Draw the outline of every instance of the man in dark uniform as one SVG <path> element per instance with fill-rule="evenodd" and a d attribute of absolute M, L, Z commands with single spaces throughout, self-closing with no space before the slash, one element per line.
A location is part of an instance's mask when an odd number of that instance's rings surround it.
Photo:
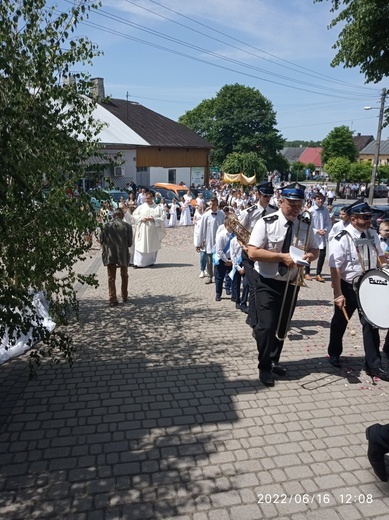
<path fill-rule="evenodd" d="M 108 278 L 109 302 L 112 307 L 118 305 L 115 282 L 116 280 L 116 273 L 117 267 L 120 267 L 121 277 L 121 293 L 123 302 L 127 301 L 128 295 L 128 267 L 130 258 L 129 253 L 129 248 L 132 244 L 132 226 L 123 220 L 123 211 L 119 208 L 114 211 L 113 216 L 113 220 L 107 223 L 102 230 L 100 241 L 103 247 L 102 254 L 103 265 L 107 266 Z"/>
<path fill-rule="evenodd" d="M 369 269 L 376 268 L 378 257 L 383 264 L 386 260 L 380 247 L 379 238 L 375 230 L 371 229 L 372 212 L 370 206 L 362 200 L 354 203 L 345 210 L 351 219 L 346 228 L 333 238 L 329 243 L 330 249 L 329 263 L 334 293 L 334 314 L 331 322 L 329 346 L 328 345 L 329 362 L 335 367 L 341 367 L 340 357 L 343 349 L 342 339 L 347 326 L 347 321 L 344 315 L 343 307 L 350 319 L 358 306 L 357 298 L 352 282 Z M 362 325 L 366 372 L 370 376 L 389 381 L 389 373 L 382 368 L 379 346 L 380 341 L 378 329 L 372 326 L 365 318 L 361 312 L 358 313 Z"/>
<path fill-rule="evenodd" d="M 302 259 L 310 263 L 317 258 L 319 253 L 317 241 L 307 223 L 303 219 L 298 218 L 303 205 L 305 187 L 297 183 L 286 186 L 282 191 L 278 211 L 262 218 L 257 222 L 251 234 L 248 249 L 249 258 L 255 262 L 255 268 L 258 273 L 256 281 L 255 298 L 257 317 L 257 323 L 254 329 L 254 333 L 257 344 L 258 354 L 260 381 L 268 386 L 274 386 L 274 375 L 286 375 L 286 369 L 278 364 L 289 322 L 289 315 L 292 316 L 300 288 L 286 283 L 296 281 L 299 271 L 289 251 L 291 245 L 305 249 Z M 282 310 L 282 303 L 286 292 L 285 304 Z"/>
<path fill-rule="evenodd" d="M 271 182 L 262 182 L 257 186 L 258 194 L 258 199 L 256 203 L 242 212 L 239 218 L 240 223 L 251 233 L 256 223 L 260 218 L 276 211 L 275 207 L 269 205 L 270 198 L 274 195 L 274 190 Z M 253 329 L 257 322 L 255 304 L 255 281 L 258 276 L 254 268 L 254 262 L 250 260 L 245 249 L 242 248 L 242 263 L 249 287 L 249 309 L 247 322 Z"/>

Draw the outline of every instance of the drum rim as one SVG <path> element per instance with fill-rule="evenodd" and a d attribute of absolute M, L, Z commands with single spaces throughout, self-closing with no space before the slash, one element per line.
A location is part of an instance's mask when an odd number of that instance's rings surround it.
<path fill-rule="evenodd" d="M 385 326 L 378 325 L 371 320 L 367 315 L 367 310 L 363 307 L 367 307 L 362 304 L 360 297 L 360 288 L 362 283 L 370 276 L 379 274 L 385 278 L 389 283 L 389 272 L 381 268 L 375 268 L 367 271 L 362 274 L 358 279 L 356 285 L 356 292 L 358 307 L 359 310 L 368 323 L 376 328 L 381 329 L 388 329 L 388 324 Z"/>

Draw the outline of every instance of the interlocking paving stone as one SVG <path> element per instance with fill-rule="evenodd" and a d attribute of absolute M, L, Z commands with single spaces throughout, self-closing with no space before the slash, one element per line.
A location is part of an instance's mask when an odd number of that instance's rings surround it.
<path fill-rule="evenodd" d="M 0 409 L 0 517 L 12 520 L 31 518 L 103 520 L 113 519 L 240 520 L 267 518 L 281 520 L 358 520 L 364 518 L 389 518 L 388 485 L 377 481 L 366 458 L 365 427 L 375 421 L 387 422 L 388 382 L 373 386 L 363 369 L 361 328 L 356 315 L 351 319 L 357 336 L 349 338 L 346 331 L 344 354 L 349 374 L 337 371 L 328 364 L 326 353 L 332 308 L 328 266 L 324 271 L 325 285 L 310 281 L 308 289 L 302 289 L 281 360 L 289 369 L 287 378 L 278 378 L 275 388 L 267 389 L 258 381 L 256 348 L 243 314 L 224 296 L 221 302 L 214 301 L 214 284 L 206 285 L 198 276 L 200 259 L 193 246 L 193 227 L 169 229 L 155 268 L 130 270 L 130 301 L 111 310 L 107 304 L 106 273 L 97 250 L 76 266 L 84 273 L 96 272 L 101 282 L 99 289 L 80 287 L 80 323 L 68 327 L 77 348 L 74 366 L 42 364 L 37 380 L 28 380 L 27 354 L 3 364 Z M 371 504 L 341 504 L 340 494 L 373 498 Z M 257 503 L 260 494 L 269 502 Z M 329 504 L 319 501 L 327 493 Z M 285 498 L 285 503 L 277 503 L 277 495 Z M 305 494 L 310 504 L 298 499 Z"/>

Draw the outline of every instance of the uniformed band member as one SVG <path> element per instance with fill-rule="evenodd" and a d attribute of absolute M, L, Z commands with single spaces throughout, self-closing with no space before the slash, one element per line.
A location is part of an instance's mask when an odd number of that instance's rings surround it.
<path fill-rule="evenodd" d="M 331 240 L 329 263 L 334 293 L 334 315 L 331 322 L 329 346 L 328 345 L 329 362 L 336 367 L 341 367 L 340 357 L 343 349 L 342 341 L 347 325 L 347 321 L 342 310 L 344 306 L 350 319 L 358 306 L 356 294 L 353 287 L 353 281 L 369 269 L 376 268 L 378 255 L 382 263 L 386 260 L 381 250 L 378 236 L 375 230 L 370 229 L 372 213 L 369 205 L 363 201 L 358 201 L 347 208 L 347 212 L 350 217 L 350 222 L 347 227 Z M 365 354 L 366 374 L 389 382 L 389 374 L 382 369 L 379 348 L 379 331 L 367 322 L 362 313 L 358 312 L 363 329 L 363 339 Z"/>
<path fill-rule="evenodd" d="M 276 211 L 275 207 L 269 205 L 270 199 L 274 193 L 274 190 L 271 182 L 263 182 L 258 185 L 258 201 L 253 205 L 242 212 L 239 218 L 240 222 L 251 233 L 256 223 L 260 218 Z M 243 248 L 242 253 L 242 263 L 249 286 L 249 309 L 247 322 L 253 329 L 255 326 L 257 321 L 256 317 L 255 302 L 255 282 L 257 275 L 254 269 L 254 262 L 249 259 L 247 253 Z"/>
<path fill-rule="evenodd" d="M 289 252 L 290 244 L 295 245 L 301 248 L 306 245 L 306 250 L 302 257 L 309 262 L 315 261 L 319 253 L 317 241 L 307 223 L 298 217 L 303 206 L 305 186 L 295 183 L 285 187 L 282 191 L 278 211 L 259 220 L 256 224 L 251 235 L 248 248 L 249 258 L 255 262 L 255 268 L 258 273 L 255 291 L 256 312 L 258 321 L 254 329 L 258 352 L 258 365 L 261 382 L 268 386 L 274 386 L 274 375 L 286 375 L 286 369 L 278 363 L 284 342 L 276 338 L 276 331 L 281 311 L 283 297 L 286 289 L 287 293 L 286 303 L 282 312 L 280 329 L 278 334 L 281 338 L 285 336 L 290 309 L 294 310 L 299 288 L 294 295 L 295 286 L 286 284 L 290 268 L 290 281 L 295 281 L 299 270 Z M 298 244 L 296 244 L 296 237 L 300 223 Z"/>

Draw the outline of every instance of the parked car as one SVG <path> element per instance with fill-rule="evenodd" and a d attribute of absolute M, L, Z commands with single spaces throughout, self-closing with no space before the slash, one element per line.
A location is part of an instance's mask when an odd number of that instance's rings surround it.
<path fill-rule="evenodd" d="M 90 196 L 90 202 L 94 209 L 96 213 L 99 212 L 102 206 L 103 202 L 108 202 L 112 204 L 115 210 L 119 205 L 120 200 L 122 196 L 126 202 L 129 196 L 128 192 L 121 190 L 92 189 L 87 192 Z"/>
<path fill-rule="evenodd" d="M 388 186 L 384 185 L 381 184 L 374 187 L 374 193 L 373 197 L 376 198 L 386 198 L 388 195 Z M 368 198 L 369 194 L 370 186 L 366 191 L 366 195 Z"/>
<path fill-rule="evenodd" d="M 179 200 L 185 195 L 189 193 L 190 195 L 191 193 L 188 187 L 176 184 L 170 183 L 156 183 L 153 185 L 153 189 L 159 190 L 159 188 L 163 188 L 173 192 L 175 193 L 175 197 Z"/>
<path fill-rule="evenodd" d="M 332 205 L 332 212 L 331 210 L 330 215 L 332 222 L 332 224 L 334 224 L 340 220 L 340 211 L 342 207 L 347 206 L 347 204 L 343 203 L 337 203 Z"/>
<path fill-rule="evenodd" d="M 214 193 L 210 190 L 204 188 L 204 189 L 195 188 L 191 188 L 190 190 L 192 194 L 195 198 L 197 198 L 199 193 L 202 193 L 204 199 L 206 203 L 207 205 L 211 199 L 214 195 Z"/>
<path fill-rule="evenodd" d="M 380 223 L 384 220 L 389 218 L 389 205 L 375 205 L 371 207 L 372 211 L 372 227 L 376 230 L 378 231 Z"/>
<path fill-rule="evenodd" d="M 184 195 L 189 194 L 192 196 L 191 208 L 190 208 L 192 217 L 195 210 L 195 198 L 192 192 L 186 186 L 178 185 L 170 183 L 156 183 L 150 188 L 161 193 L 162 197 L 165 198 L 166 202 L 171 202 L 172 197 L 176 198 L 177 202 L 179 203 Z M 163 194 L 165 192 L 166 196 Z M 179 215 L 181 212 L 179 210 Z"/>

